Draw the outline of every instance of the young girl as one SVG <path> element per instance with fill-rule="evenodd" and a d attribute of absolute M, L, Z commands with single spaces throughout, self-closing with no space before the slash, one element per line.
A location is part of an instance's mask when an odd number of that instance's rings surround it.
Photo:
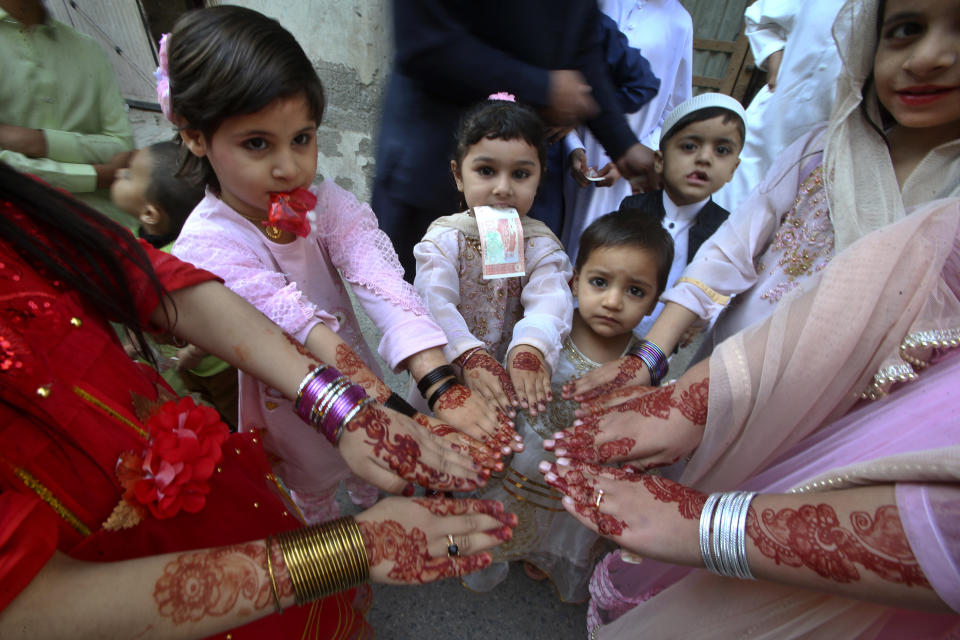
<path fill-rule="evenodd" d="M 557 237 L 541 222 L 527 217 L 540 183 L 546 152 L 545 125 L 530 108 L 517 104 L 512 95 L 500 93 L 466 113 L 458 126 L 456 156 L 450 168 L 469 210 L 435 220 L 414 252 L 418 266 L 414 285 L 447 337 L 445 355 L 461 367 L 467 384 L 500 410 L 511 414 L 516 403 L 536 415 L 551 398 L 549 371 L 555 369 L 563 340 L 570 331 L 572 303 L 568 284 L 573 270 Z M 478 226 L 472 207 L 485 206 L 516 209 L 522 223 L 526 272 L 524 276 L 485 279 Z"/>
<path fill-rule="evenodd" d="M 673 257 L 672 239 L 656 218 L 630 209 L 602 216 L 586 228 L 580 240 L 572 290 L 579 304 L 574 313 L 571 333 L 563 345 L 561 356 L 553 375 L 553 386 L 558 390 L 565 382 L 624 355 L 636 345 L 632 329 L 655 308 L 659 294 L 665 289 Z M 572 402 L 557 399 L 542 414 L 529 420 L 518 418 L 518 429 L 526 444 L 525 450 L 513 457 L 501 481 L 492 483 L 482 494 L 485 498 L 501 500 L 507 509 L 518 515 L 519 524 L 513 539 L 494 553 L 494 566 L 463 579 L 466 585 L 479 591 L 491 588 L 505 578 L 509 560 L 524 560 L 526 573 L 534 579 L 549 575 L 564 601 L 583 601 L 588 595 L 587 584 L 595 561 L 607 547 L 600 538 L 566 514 L 560 502 L 561 494 L 544 484 L 537 467 L 542 459 L 554 460 L 553 454 L 544 450 L 542 440 L 552 438 L 555 432 L 569 428 L 574 419 Z"/>
<path fill-rule="evenodd" d="M 720 315 L 704 346 L 709 348 L 735 332 L 766 317 L 785 294 L 804 287 L 839 252 L 860 237 L 905 216 L 909 210 L 922 203 L 960 193 L 960 33 L 955 18 L 960 7 L 958 0 L 910 2 L 906 0 L 848 0 L 834 23 L 844 64 L 831 121 L 797 140 L 773 166 L 764 181 L 701 248 L 675 287 L 664 293 L 665 309 L 646 337 L 670 352 L 685 329 L 696 321 L 705 322 Z M 566 392 L 583 398 L 588 390 L 618 379 L 644 381 L 646 370 L 630 372 L 630 361 L 622 361 L 573 384 Z M 909 364 L 894 358 L 877 374 L 875 391 L 908 374 Z"/>
<path fill-rule="evenodd" d="M 174 247 L 175 255 L 213 272 L 310 351 L 362 385 L 380 402 L 388 401 L 390 390 L 375 376 L 376 363 L 361 334 L 342 276 L 384 335 L 378 352 L 392 368 L 406 367 L 417 379 L 429 379 L 429 392 L 453 377 L 440 349 L 446 340 L 411 287 L 403 282 L 395 253 L 369 208 L 329 180 L 312 187 L 317 165 L 317 131 L 325 103 L 323 88 L 310 61 L 290 33 L 270 18 L 243 8 L 222 6 L 184 14 L 161 47 L 160 94 L 170 91 L 168 112 L 189 152 L 184 168 L 197 174 L 207 186 L 207 195 L 192 213 Z M 306 428 L 281 394 L 249 376 L 240 375 L 240 431 L 262 429 L 265 446 L 274 455 L 278 472 L 310 522 L 332 517 L 337 511 L 335 495 L 340 480 L 351 477 L 344 460 L 323 436 Z M 509 438 L 509 423 L 502 423 L 463 387 L 455 388 L 460 403 L 438 413 L 441 418 L 478 436 L 499 432 L 501 439 Z M 373 487 L 353 485 L 355 501 L 363 505 L 377 500 Z M 398 464 L 409 464 L 405 452 L 397 452 Z M 163 61 L 168 61 L 169 79 L 163 77 Z"/>

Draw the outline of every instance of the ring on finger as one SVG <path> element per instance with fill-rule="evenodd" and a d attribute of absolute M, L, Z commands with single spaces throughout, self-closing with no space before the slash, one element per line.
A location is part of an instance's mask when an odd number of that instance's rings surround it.
<path fill-rule="evenodd" d="M 605 493 L 603 489 L 598 489 L 594 505 L 596 509 L 599 509 Z"/>
<path fill-rule="evenodd" d="M 448 545 L 447 549 L 447 553 L 449 557 L 459 557 L 460 553 L 458 545 L 454 541 L 452 534 L 448 534 L 447 537 Z"/>

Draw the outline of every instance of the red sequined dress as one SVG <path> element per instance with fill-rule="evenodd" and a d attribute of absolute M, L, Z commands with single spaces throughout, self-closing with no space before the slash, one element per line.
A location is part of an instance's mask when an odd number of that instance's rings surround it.
<path fill-rule="evenodd" d="M 223 458 L 210 479 L 206 503 L 198 513 L 181 512 L 166 520 L 148 515 L 132 528 L 104 527 L 124 493 L 115 471 L 119 457 L 129 451 L 142 452 L 149 442 L 143 417 L 147 410 L 173 395 L 157 373 L 127 357 L 109 322 L 71 290 L 37 273 L 0 237 L 0 611 L 31 581 L 57 548 L 72 558 L 89 561 L 114 561 L 149 555 L 241 543 L 300 526 L 297 516 L 277 486 L 256 433 L 232 434 L 222 446 Z M 372 635 L 361 610 L 355 607 L 355 590 L 302 607 L 291 607 L 217 637 L 227 638 L 360 638 Z M 173 257 L 144 246 L 164 287 L 172 292 L 216 277 Z M 131 266 L 128 275 L 142 322 L 146 324 L 159 299 L 143 273 Z M 0 203 L 0 214 L 27 222 L 6 203 Z"/>

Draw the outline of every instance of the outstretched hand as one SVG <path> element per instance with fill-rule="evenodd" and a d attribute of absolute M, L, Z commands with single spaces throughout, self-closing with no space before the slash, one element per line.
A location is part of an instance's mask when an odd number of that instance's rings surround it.
<path fill-rule="evenodd" d="M 469 351 L 457 358 L 457 363 L 462 369 L 464 378 L 468 386 L 483 398 L 487 403 L 496 407 L 510 418 L 515 417 L 516 413 L 515 407 L 520 405 L 513 385 L 508 374 L 502 365 L 482 348 L 473 351 Z"/>
<path fill-rule="evenodd" d="M 505 467 L 500 460 L 502 447 L 492 443 L 489 446 L 448 424 L 442 422 L 436 418 L 417 413 L 412 418 L 415 422 L 426 428 L 434 435 L 448 443 L 454 451 L 463 452 L 470 456 L 475 463 L 481 466 L 483 470 L 496 471 L 501 471 Z"/>
<path fill-rule="evenodd" d="M 490 565 L 491 557 L 487 550 L 511 538 L 518 519 L 514 514 L 505 512 L 500 502 L 487 500 L 461 500 L 430 498 L 394 498 L 383 499 L 373 507 L 356 516 L 369 559 L 371 581 L 389 584 L 422 584 L 445 578 L 462 576 Z M 450 539 L 451 535 L 456 548 L 456 554 L 449 553 Z"/>
<path fill-rule="evenodd" d="M 413 484 L 440 491 L 470 491 L 485 483 L 489 471 L 484 472 L 480 464 L 473 461 L 468 450 L 445 441 L 412 419 L 379 405 L 371 404 L 363 408 L 344 428 L 339 444 L 340 451 L 351 470 L 375 486 L 392 493 L 401 493 Z"/>
<path fill-rule="evenodd" d="M 544 448 L 555 452 L 557 456 L 592 463 L 629 462 L 632 467 L 640 471 L 675 463 L 699 446 L 706 421 L 709 377 L 694 383 L 678 383 L 656 388 L 614 406 L 596 410 L 588 416 L 576 420 L 572 428 L 556 433 L 554 439 L 544 440 Z"/>
<path fill-rule="evenodd" d="M 626 355 L 617 360 L 609 362 L 565 384 L 562 390 L 563 399 L 571 399 L 581 402 L 590 401 L 612 391 L 631 385 L 650 385 L 650 373 L 643 361 L 632 355 Z"/>
<path fill-rule="evenodd" d="M 550 374 L 539 350 L 528 345 L 521 344 L 513 348 L 507 356 L 508 372 L 520 402 L 520 406 L 529 411 L 530 415 L 535 416 L 546 409 L 546 403 L 552 401 L 553 397 L 550 381 Z"/>
<path fill-rule="evenodd" d="M 555 463 L 541 462 L 539 467 L 548 484 L 565 494 L 562 503 L 566 510 L 588 528 L 617 542 L 620 546 L 645 557 L 672 563 L 701 566 L 697 524 L 708 495 L 661 477 L 561 459 Z"/>
<path fill-rule="evenodd" d="M 522 438 L 516 433 L 513 422 L 496 404 L 486 402 L 466 386 L 458 384 L 446 392 L 438 399 L 434 408 L 435 415 L 441 420 L 455 427 L 472 438 L 505 454 L 523 449 Z"/>

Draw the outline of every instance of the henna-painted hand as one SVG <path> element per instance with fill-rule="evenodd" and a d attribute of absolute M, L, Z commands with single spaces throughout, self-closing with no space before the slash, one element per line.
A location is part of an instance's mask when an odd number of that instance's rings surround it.
<path fill-rule="evenodd" d="M 339 444 L 339 449 L 349 467 L 358 475 L 381 489 L 393 493 L 404 491 L 410 483 L 441 491 L 470 491 L 485 483 L 488 473 L 472 460 L 468 451 L 463 449 L 455 450 L 452 445 L 434 434 L 412 419 L 379 405 L 369 404 L 360 411 L 344 428 Z"/>
<path fill-rule="evenodd" d="M 501 502 L 485 500 L 459 500 L 432 498 L 394 498 L 385 499 L 356 517 L 364 540 L 370 564 L 370 581 L 391 584 L 422 584 L 445 578 L 462 576 L 490 565 L 491 557 L 487 550 L 510 539 L 517 522 L 515 514 L 504 512 Z M 448 556 L 449 534 L 459 549 L 459 557 Z"/>
<path fill-rule="evenodd" d="M 509 374 L 520 401 L 520 406 L 528 410 L 531 416 L 535 416 L 540 412 L 546 411 L 546 403 L 552 401 L 553 397 L 550 381 L 550 374 L 544 361 L 543 356 L 539 350 L 528 345 L 516 345 L 507 356 Z"/>
<path fill-rule="evenodd" d="M 634 356 L 628 355 L 617 360 L 607 363 L 564 385 L 562 392 L 564 399 L 572 399 L 582 402 L 592 400 L 614 390 L 633 385 L 650 385 L 649 371 L 642 361 Z"/>
<path fill-rule="evenodd" d="M 459 452 L 466 452 L 476 464 L 480 465 L 484 470 L 499 471 L 503 469 L 504 465 L 500 460 L 502 447 L 494 443 L 487 445 L 458 430 L 452 426 L 437 419 L 419 413 L 413 416 L 413 420 L 430 431 L 431 433 L 449 443 L 453 450 Z"/>
<path fill-rule="evenodd" d="M 434 408 L 437 417 L 462 431 L 473 438 L 491 447 L 498 447 L 505 454 L 523 450 L 522 438 L 515 431 L 513 422 L 493 404 L 486 403 L 468 387 L 458 384 L 446 392 L 438 399 Z"/>
<path fill-rule="evenodd" d="M 519 403 L 514 387 L 504 367 L 485 351 L 481 349 L 473 352 L 468 351 L 458 357 L 455 363 L 462 367 L 464 378 L 468 386 L 477 393 L 489 404 L 497 408 L 511 418 L 515 417 L 516 413 L 515 408 Z"/>
<path fill-rule="evenodd" d="M 539 467 L 548 484 L 565 494 L 562 503 L 566 510 L 587 527 L 616 541 L 619 545 L 645 557 L 678 564 L 702 566 L 699 548 L 699 518 L 707 497 L 702 493 L 661 477 L 583 463 L 561 458 L 555 463 L 541 462 Z M 599 490 L 603 491 L 599 506 L 597 500 Z"/>
<path fill-rule="evenodd" d="M 339 344 L 336 350 L 336 361 L 334 365 L 344 375 L 351 379 L 355 383 L 363 386 L 368 395 L 372 397 L 379 403 L 385 403 L 393 391 L 364 363 L 360 357 L 345 344 Z"/>
<path fill-rule="evenodd" d="M 640 470 L 673 464 L 694 450 L 701 441 L 706 420 L 709 378 L 704 378 L 698 382 L 683 381 L 654 389 L 648 393 L 610 408 L 601 410 L 588 417 L 576 420 L 572 428 L 556 433 L 554 439 L 544 440 L 544 448 L 555 452 L 558 457 L 566 457 L 585 462 L 602 463 L 627 461 Z"/>

